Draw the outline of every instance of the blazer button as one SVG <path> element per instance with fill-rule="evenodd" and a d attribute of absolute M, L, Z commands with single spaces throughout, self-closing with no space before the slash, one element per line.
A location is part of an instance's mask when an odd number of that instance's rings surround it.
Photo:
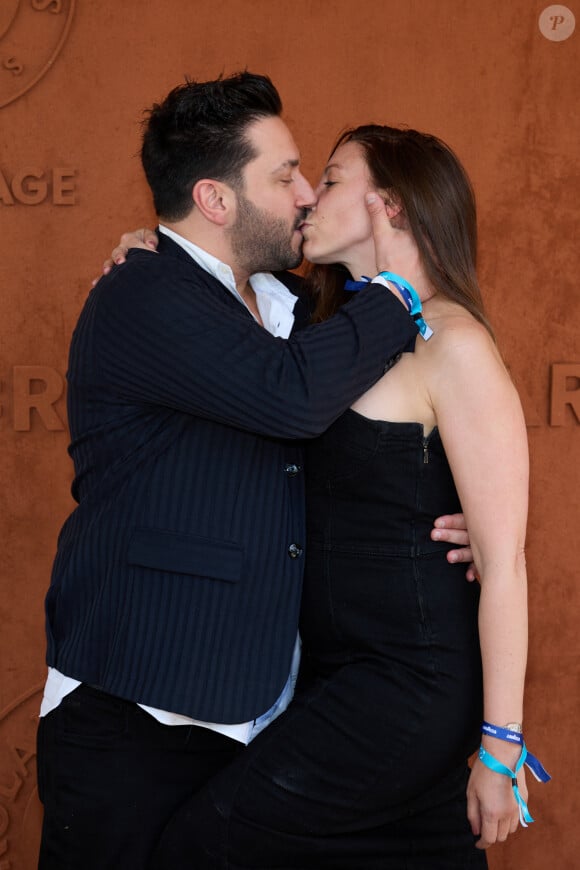
<path fill-rule="evenodd" d="M 291 477 L 296 476 L 301 469 L 298 465 L 291 463 L 285 464 L 285 472 Z"/>
<path fill-rule="evenodd" d="M 288 554 L 292 559 L 296 559 L 302 554 L 303 550 L 299 545 L 295 543 L 291 543 L 288 548 Z"/>

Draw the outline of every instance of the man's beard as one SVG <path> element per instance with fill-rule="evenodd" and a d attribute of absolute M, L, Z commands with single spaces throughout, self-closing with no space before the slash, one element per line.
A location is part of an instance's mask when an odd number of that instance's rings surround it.
<path fill-rule="evenodd" d="M 296 268 L 302 261 L 302 243 L 297 251 L 292 248 L 293 231 L 289 236 L 289 225 L 281 218 L 274 218 L 267 211 L 257 207 L 241 193 L 237 193 L 237 214 L 235 223 L 231 229 L 231 246 L 238 266 L 249 274 L 268 271 L 277 271 Z M 307 209 L 300 211 L 292 230 L 296 230 L 306 217 Z"/>

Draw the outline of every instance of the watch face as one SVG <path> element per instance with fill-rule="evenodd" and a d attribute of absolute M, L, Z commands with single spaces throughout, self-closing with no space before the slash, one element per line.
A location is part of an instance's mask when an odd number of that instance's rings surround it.
<path fill-rule="evenodd" d="M 522 725 L 519 723 L 509 723 L 505 725 L 505 729 L 511 731 L 519 733 L 522 733 L 523 729 L 522 730 Z"/>

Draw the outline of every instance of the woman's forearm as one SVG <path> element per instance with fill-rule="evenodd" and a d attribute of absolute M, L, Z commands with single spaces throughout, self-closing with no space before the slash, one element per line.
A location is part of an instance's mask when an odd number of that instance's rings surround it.
<path fill-rule="evenodd" d="M 523 701 L 527 654 L 527 588 L 524 552 L 515 553 L 513 566 L 502 569 L 498 566 L 484 566 L 481 572 L 481 592 L 479 612 L 479 626 L 484 688 L 484 720 L 503 727 L 511 723 L 523 724 Z M 519 748 L 486 735 L 483 742 L 496 757 L 506 763 L 519 756 Z"/>

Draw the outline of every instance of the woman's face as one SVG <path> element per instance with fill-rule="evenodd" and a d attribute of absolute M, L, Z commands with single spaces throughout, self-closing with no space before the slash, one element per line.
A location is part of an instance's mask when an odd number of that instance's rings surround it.
<path fill-rule="evenodd" d="M 339 263 L 345 266 L 354 278 L 360 278 L 362 274 L 373 275 L 376 268 L 374 247 L 371 232 L 371 225 L 365 202 L 365 194 L 374 187 L 368 171 L 363 149 L 358 143 L 348 142 L 339 146 L 331 157 L 316 191 L 317 204 L 301 227 L 304 237 L 303 254 L 310 262 L 327 264 Z"/>

